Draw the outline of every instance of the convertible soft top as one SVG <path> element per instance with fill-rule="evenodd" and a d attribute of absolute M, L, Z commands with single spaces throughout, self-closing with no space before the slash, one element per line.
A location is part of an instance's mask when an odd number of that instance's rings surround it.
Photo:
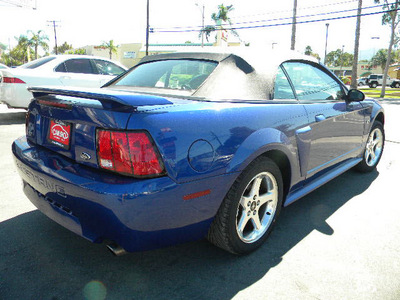
<path fill-rule="evenodd" d="M 218 66 L 210 76 L 205 81 L 191 96 L 215 100 L 250 100 L 255 101 L 266 100 L 270 100 L 273 93 L 275 78 L 279 65 L 284 62 L 292 60 L 301 61 L 307 61 L 319 64 L 315 58 L 298 53 L 294 51 L 278 51 L 258 50 L 243 48 L 239 48 L 229 52 L 221 52 L 221 50 L 202 52 L 180 52 L 147 56 L 142 59 L 138 65 L 154 61 L 183 59 L 208 60 L 218 62 Z"/>

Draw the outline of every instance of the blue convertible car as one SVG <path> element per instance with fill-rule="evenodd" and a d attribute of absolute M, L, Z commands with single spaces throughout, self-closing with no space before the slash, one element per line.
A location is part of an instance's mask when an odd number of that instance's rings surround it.
<path fill-rule="evenodd" d="M 358 90 L 349 90 L 329 71 L 312 58 L 291 52 L 279 53 L 247 50 L 235 53 L 172 53 L 145 57 L 138 65 L 99 89 L 79 89 L 35 87 L 29 88 L 33 95 L 26 118 L 26 135 L 13 142 L 12 149 L 25 194 L 39 210 L 61 225 L 93 242 L 107 241 L 114 253 L 141 251 L 206 237 L 217 246 L 236 254 L 247 253 L 256 249 L 266 240 L 282 208 L 293 202 L 352 167 L 364 172 L 374 170 L 380 160 L 384 146 L 384 111 L 374 100 L 364 100 L 364 95 Z"/>

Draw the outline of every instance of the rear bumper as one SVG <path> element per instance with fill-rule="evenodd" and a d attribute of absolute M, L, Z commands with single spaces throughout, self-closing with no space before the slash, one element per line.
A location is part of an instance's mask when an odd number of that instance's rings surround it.
<path fill-rule="evenodd" d="M 104 172 L 78 164 L 67 158 L 39 146 L 31 145 L 24 136 L 13 142 L 12 149 L 17 170 L 23 181 L 24 191 L 26 195 L 34 205 L 51 219 L 79 235 L 93 242 L 100 242 L 105 239 L 114 241 L 128 251 L 138 251 L 147 250 L 201 238 L 207 233 L 209 226 L 219 207 L 235 175 L 233 174 L 199 180 L 183 184 L 177 184 L 168 177 L 140 180 Z M 200 192 L 205 190 L 210 190 L 210 194 L 188 200 L 187 195 Z"/>

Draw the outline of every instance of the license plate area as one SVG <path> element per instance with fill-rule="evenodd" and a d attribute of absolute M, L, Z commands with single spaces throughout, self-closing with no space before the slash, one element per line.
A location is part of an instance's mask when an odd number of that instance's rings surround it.
<path fill-rule="evenodd" d="M 58 146 L 64 149 L 69 149 L 70 145 L 71 124 L 69 123 L 58 120 L 51 119 L 50 121 L 49 130 L 47 135 L 47 139 L 48 143 Z"/>

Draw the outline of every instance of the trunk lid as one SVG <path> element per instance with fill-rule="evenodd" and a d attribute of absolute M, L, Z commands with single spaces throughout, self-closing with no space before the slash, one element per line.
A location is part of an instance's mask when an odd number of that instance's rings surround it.
<path fill-rule="evenodd" d="M 76 90 L 71 88 L 35 87 L 28 90 L 33 93 L 34 99 L 30 105 L 27 119 L 26 134 L 29 141 L 49 149 L 85 165 L 98 167 L 96 137 L 96 129 L 102 129 L 125 130 L 129 120 L 139 106 L 172 105 L 172 102 L 163 97 L 148 95 L 142 95 L 134 93 L 104 89 L 88 89 Z"/>

